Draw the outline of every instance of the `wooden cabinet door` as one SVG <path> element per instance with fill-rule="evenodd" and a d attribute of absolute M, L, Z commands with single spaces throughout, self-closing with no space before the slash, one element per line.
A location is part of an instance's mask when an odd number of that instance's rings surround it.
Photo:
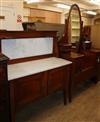
<path fill-rule="evenodd" d="M 48 74 L 48 93 L 51 93 L 57 90 L 61 90 L 60 89 L 62 90 L 63 89 L 65 84 L 67 85 L 68 79 L 69 75 L 68 77 L 69 72 L 67 71 L 66 67 L 62 67 L 60 68 L 54 69 L 49 71 Z"/>
<path fill-rule="evenodd" d="M 84 52 L 84 58 L 82 63 L 83 65 L 83 69 L 86 69 L 92 67 L 90 68 L 95 67 L 96 63 L 96 55 L 94 53 L 90 52 Z"/>
<path fill-rule="evenodd" d="M 10 85 L 10 92 L 11 94 L 14 93 L 12 97 L 14 97 L 14 103 L 16 107 L 16 109 L 20 109 L 20 107 L 21 107 L 28 103 L 32 102 L 32 101 L 41 97 L 44 95 L 43 89 L 45 89 L 43 85 L 43 79 L 44 81 L 43 74 L 44 73 L 40 73 L 40 74 L 33 75 L 17 79 L 16 79 L 12 81 L 9 82 L 11 82 Z M 12 90 L 13 88 L 13 92 Z"/>

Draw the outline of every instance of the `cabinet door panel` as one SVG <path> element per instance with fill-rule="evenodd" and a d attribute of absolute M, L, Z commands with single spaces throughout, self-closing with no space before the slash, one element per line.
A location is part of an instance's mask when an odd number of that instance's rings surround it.
<path fill-rule="evenodd" d="M 41 74 L 37 74 L 39 75 L 34 75 L 18 79 L 17 79 L 13 81 L 14 85 L 14 89 L 15 101 L 16 107 L 24 106 L 24 104 L 31 102 L 35 99 L 36 99 L 42 96 L 43 94 L 42 90 L 43 88 L 42 89 L 43 85 L 42 86 L 43 75 Z"/>
<path fill-rule="evenodd" d="M 64 78 L 68 76 L 65 74 L 67 74 L 66 69 L 67 68 L 56 68 L 58 69 L 50 70 L 49 72 L 48 85 L 48 93 L 50 93 L 57 90 L 62 89 L 63 89 L 64 83 L 67 82 L 66 78 Z M 66 75 L 66 76 L 65 76 L 65 75 Z"/>

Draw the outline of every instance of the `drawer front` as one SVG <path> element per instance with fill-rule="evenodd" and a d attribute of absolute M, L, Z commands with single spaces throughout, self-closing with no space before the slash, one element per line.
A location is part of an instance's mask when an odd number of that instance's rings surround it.
<path fill-rule="evenodd" d="M 92 67 L 96 65 L 96 55 L 92 53 L 88 53 L 86 54 L 85 55 L 85 56 L 82 62 L 82 66 L 84 66 L 81 68 L 85 69 L 89 67 Z"/>
<path fill-rule="evenodd" d="M 64 68 L 59 68 L 49 71 L 48 85 L 48 93 L 51 93 L 57 90 L 63 89 L 65 84 L 67 85 L 66 82 L 68 82 L 69 78 L 69 68 L 62 67 Z"/>
<path fill-rule="evenodd" d="M 13 81 L 14 87 L 14 91 L 10 91 L 13 92 L 14 92 L 15 104 L 16 108 L 18 108 L 18 109 L 23 106 L 27 103 L 29 103 L 38 98 L 42 96 L 43 96 L 43 75 L 41 74 L 37 74 L 39 75 L 34 75 L 18 79 L 17 79 Z M 11 80 L 10 83 L 12 82 Z"/>
<path fill-rule="evenodd" d="M 84 57 L 79 57 L 81 58 L 77 58 L 77 59 L 73 61 L 73 68 L 74 72 L 73 73 L 77 74 L 81 72 L 83 68 L 83 61 Z"/>

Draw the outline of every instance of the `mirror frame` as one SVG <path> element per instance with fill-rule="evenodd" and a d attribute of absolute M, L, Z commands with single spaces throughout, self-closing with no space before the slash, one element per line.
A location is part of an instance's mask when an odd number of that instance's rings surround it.
<path fill-rule="evenodd" d="M 81 17 L 81 12 L 79 6 L 77 4 L 73 4 L 70 9 L 69 12 L 68 17 L 69 18 L 65 19 L 65 26 L 63 38 L 63 42 L 68 44 L 68 39 L 69 41 L 68 37 L 69 31 L 68 25 L 69 27 L 71 13 L 74 7 L 76 7 L 78 11 L 79 15 L 80 25 L 80 33 L 79 42 L 78 46 L 76 50 L 78 51 L 76 52 L 80 52 L 81 51 L 82 43 L 82 38 L 81 40 L 82 36 L 82 31 L 83 23 Z"/>

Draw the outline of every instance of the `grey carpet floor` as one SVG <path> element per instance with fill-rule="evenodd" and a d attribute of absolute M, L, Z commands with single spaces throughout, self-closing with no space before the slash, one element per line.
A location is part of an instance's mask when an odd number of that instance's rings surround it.
<path fill-rule="evenodd" d="M 17 114 L 16 118 L 16 122 L 100 122 L 100 82 L 98 82 L 98 83 L 94 85 L 94 84 L 92 85 L 88 88 L 82 91 L 76 96 L 73 99 L 71 103 L 68 103 L 65 107 L 63 103 L 63 98 L 61 93 L 58 93 L 51 96 L 45 98 L 41 100 L 30 105 Z"/>

